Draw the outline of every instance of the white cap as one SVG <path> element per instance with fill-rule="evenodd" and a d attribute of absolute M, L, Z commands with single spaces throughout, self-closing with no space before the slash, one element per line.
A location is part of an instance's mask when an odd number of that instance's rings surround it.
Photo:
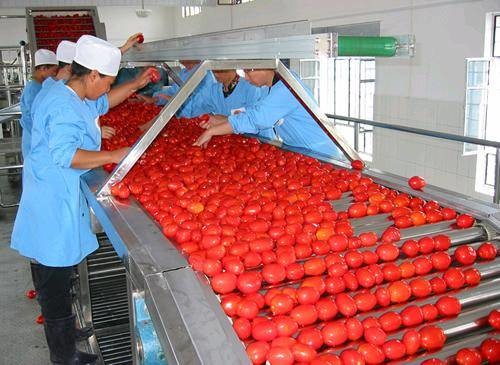
<path fill-rule="evenodd" d="M 35 53 L 34 57 L 35 63 L 35 67 L 41 65 L 58 65 L 58 62 L 55 53 L 49 50 L 45 49 L 38 49 Z"/>
<path fill-rule="evenodd" d="M 59 43 L 59 44 L 56 51 L 56 57 L 58 61 L 70 64 L 72 63 L 75 56 L 76 48 L 76 43 L 70 41 L 64 40 Z"/>
<path fill-rule="evenodd" d="M 76 44 L 76 55 L 73 61 L 91 70 L 96 70 L 103 75 L 116 76 L 119 69 L 121 58 L 121 51 L 114 45 L 96 37 L 89 35 L 83 35 L 78 40 Z"/>

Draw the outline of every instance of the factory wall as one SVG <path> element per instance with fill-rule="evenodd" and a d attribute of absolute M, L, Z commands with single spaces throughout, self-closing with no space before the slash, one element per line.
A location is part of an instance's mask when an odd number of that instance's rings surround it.
<path fill-rule="evenodd" d="M 376 1 L 324 0 L 309 1 L 303 0 L 255 0 L 249 3 L 233 6 L 203 9 L 201 14 L 186 18 L 180 17 L 180 8 L 176 13 L 174 34 L 178 36 L 305 19 L 311 20 L 313 26 L 330 26 L 380 21 L 381 34 L 391 35 L 412 34 L 416 36 L 416 57 L 409 59 L 377 59 L 377 76 L 375 96 L 375 120 L 459 134 L 463 134 L 464 124 L 465 80 L 465 57 L 483 57 L 486 12 L 500 11 L 500 3 L 496 0 L 380 0 Z M 428 183 L 487 200 L 492 197 L 475 192 L 476 156 L 462 156 L 463 144 L 376 129 L 374 133 L 374 146 L 373 167 L 405 176 L 419 174 L 425 177 Z"/>

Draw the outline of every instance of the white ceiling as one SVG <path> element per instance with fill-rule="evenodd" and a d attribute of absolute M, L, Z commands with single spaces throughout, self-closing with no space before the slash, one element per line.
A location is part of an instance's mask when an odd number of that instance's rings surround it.
<path fill-rule="evenodd" d="M 40 7 L 55 6 L 134 6 L 141 7 L 141 0 L 92 0 L 88 1 L 76 0 L 45 0 L 41 1 L 31 0 L 0 0 L 0 8 L 4 7 L 5 8 Z M 153 6 L 213 6 L 217 5 L 217 0 L 144 0 L 144 7 Z"/>

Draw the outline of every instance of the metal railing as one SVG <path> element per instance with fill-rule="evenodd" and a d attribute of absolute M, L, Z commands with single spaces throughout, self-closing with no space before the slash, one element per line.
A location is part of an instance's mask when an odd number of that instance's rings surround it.
<path fill-rule="evenodd" d="M 482 146 L 491 147 L 496 149 L 495 165 L 494 174 L 494 183 L 493 190 L 494 188 L 493 202 L 496 204 L 500 204 L 500 142 L 482 139 L 436 131 L 425 130 L 423 129 L 380 122 L 371 120 L 367 120 L 353 117 L 349 117 L 331 114 L 326 114 L 327 117 L 333 120 L 339 120 L 356 123 L 356 125 L 363 124 L 386 129 L 399 131 L 407 133 L 454 141 L 473 144 Z M 355 142 L 354 150 L 358 150 L 358 147 Z"/>

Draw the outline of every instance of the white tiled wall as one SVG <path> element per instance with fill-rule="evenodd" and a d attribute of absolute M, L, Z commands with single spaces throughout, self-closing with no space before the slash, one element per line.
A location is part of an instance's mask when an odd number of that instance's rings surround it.
<path fill-rule="evenodd" d="M 475 183 L 476 156 L 464 156 L 462 143 L 443 140 L 439 139 L 376 128 L 374 132 L 374 147 L 373 166 L 379 169 L 409 177 L 415 175 L 422 175 L 429 184 L 490 201 L 491 197 L 475 192 Z M 385 121 L 389 123 L 456 134 L 463 134 L 464 107 L 463 103 L 386 95 L 377 95 L 375 99 L 375 120 Z"/>

